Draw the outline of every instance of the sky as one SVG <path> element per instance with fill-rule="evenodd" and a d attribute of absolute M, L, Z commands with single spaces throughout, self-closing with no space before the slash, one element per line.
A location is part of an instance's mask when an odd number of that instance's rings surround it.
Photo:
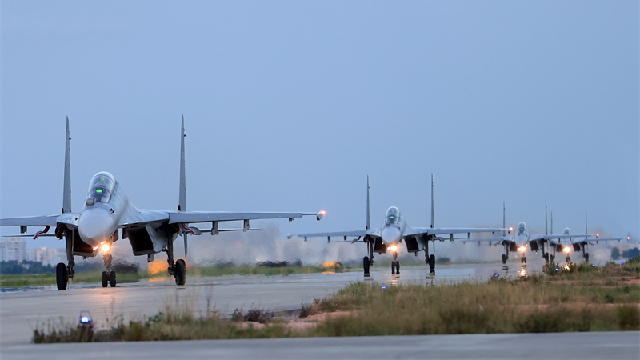
<path fill-rule="evenodd" d="M 180 123 L 185 117 L 188 210 L 315 211 L 326 209 L 328 214 L 320 223 L 311 218 L 256 222 L 254 226 L 277 227 L 280 234 L 362 229 L 365 225 L 366 176 L 370 175 L 372 225 L 382 225 L 387 207 L 398 206 L 409 226 L 429 226 L 430 173 L 435 177 L 436 227 L 498 226 L 502 224 L 502 203 L 506 201 L 508 225 L 525 221 L 534 232 L 545 232 L 545 202 L 553 216 L 556 233 L 568 226 L 575 233 L 584 231 L 586 212 L 590 230 L 618 236 L 639 237 L 639 6 L 637 1 L 395 1 L 188 1 L 115 1 L 107 2 L 3 0 L 1 6 L 0 217 L 13 217 L 59 213 L 62 200 L 65 116 L 71 121 L 71 173 L 73 210 L 81 209 L 92 174 L 105 170 L 113 173 L 135 206 L 145 209 L 176 209 L 178 200 Z M 63 246 L 54 239 L 28 241 L 28 247 Z M 18 229 L 2 228 L 2 235 L 18 233 Z"/>

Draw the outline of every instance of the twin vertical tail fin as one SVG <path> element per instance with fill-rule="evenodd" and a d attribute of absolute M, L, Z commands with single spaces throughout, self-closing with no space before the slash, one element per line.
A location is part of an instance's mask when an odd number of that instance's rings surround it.
<path fill-rule="evenodd" d="M 548 222 L 547 207 L 547 203 L 545 198 L 545 235 L 547 235 L 549 234 L 548 229 Z"/>
<path fill-rule="evenodd" d="M 502 225 L 503 229 L 506 229 L 506 205 L 504 201 L 503 202 L 503 223 Z M 506 235 L 506 230 L 503 230 L 503 237 L 507 236 Z"/>
<path fill-rule="evenodd" d="M 184 115 L 182 115 L 181 141 L 180 167 L 179 195 L 178 211 L 186 211 L 186 184 L 185 151 L 185 137 L 186 137 L 184 125 Z M 187 234 L 183 233 L 185 256 L 187 255 Z"/>
<path fill-rule="evenodd" d="M 64 175 L 63 190 L 62 213 L 71 213 L 71 196 L 70 173 L 70 129 L 68 115 L 66 118 L 66 134 L 65 157 Z"/>
<path fill-rule="evenodd" d="M 370 192 L 369 177 L 367 174 L 367 187 L 366 206 L 366 230 L 369 230 L 371 226 L 370 221 Z"/>
<path fill-rule="evenodd" d="M 431 218 L 430 227 L 433 228 L 434 228 L 434 204 L 434 183 L 433 174 L 431 174 Z"/>

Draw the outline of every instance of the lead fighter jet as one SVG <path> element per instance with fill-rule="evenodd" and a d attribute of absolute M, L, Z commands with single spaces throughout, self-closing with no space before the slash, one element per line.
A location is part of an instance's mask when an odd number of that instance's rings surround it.
<path fill-rule="evenodd" d="M 186 264 L 184 259 L 174 260 L 174 241 L 180 234 L 184 241 L 185 257 L 187 253 L 187 234 L 200 235 L 205 231 L 215 235 L 222 231 L 234 231 L 227 229 L 219 229 L 219 222 L 234 221 L 244 221 L 243 231 L 251 230 L 249 220 L 262 219 L 289 218 L 289 222 L 306 215 L 315 215 L 318 221 L 325 215 L 325 210 L 315 213 L 285 212 L 255 212 L 249 213 L 209 211 L 203 212 L 186 212 L 185 136 L 184 115 L 182 121 L 179 197 L 177 210 L 158 211 L 138 209 L 130 203 L 121 186 L 109 172 L 99 172 L 91 179 L 87 196 L 81 211 L 74 213 L 71 209 L 70 163 L 70 142 L 69 119 L 66 119 L 66 143 L 62 210 L 60 214 L 30 217 L 8 218 L 0 219 L 0 226 L 20 226 L 22 234 L 27 233 L 27 226 L 45 227 L 34 235 L 19 235 L 20 236 L 54 236 L 60 239 L 65 238 L 68 264 L 59 263 L 56 268 L 56 275 L 58 290 L 66 290 L 69 280 L 74 277 L 74 256 L 93 257 L 102 253 L 106 270 L 102 274 L 102 286 L 116 286 L 116 274 L 111 268 L 112 262 L 111 247 L 118 239 L 118 229 L 122 231 L 122 238 L 128 238 L 135 256 L 147 255 L 149 261 L 153 261 L 154 254 L 166 251 L 169 275 L 173 276 L 177 285 L 184 285 L 186 281 Z M 189 223 L 200 223 L 211 222 L 211 229 L 206 230 L 190 226 Z M 55 228 L 54 234 L 47 234 L 51 227 Z"/>
<path fill-rule="evenodd" d="M 366 228 L 362 230 L 322 233 L 289 235 L 289 238 L 296 236 L 306 239 L 313 237 L 326 237 L 329 242 L 332 237 L 343 237 L 345 241 L 350 237 L 355 237 L 354 243 L 361 239 L 367 244 L 369 256 L 363 257 L 364 277 L 370 277 L 370 267 L 374 261 L 374 253 L 384 254 L 388 251 L 393 254 L 392 274 L 399 274 L 399 264 L 397 257 L 400 243 L 405 242 L 407 251 L 416 255 L 421 250 L 425 250 L 425 261 L 430 267 L 430 274 L 435 274 L 435 255 L 429 253 L 429 242 L 446 240 L 438 235 L 449 235 L 449 241 L 454 241 L 454 234 L 467 234 L 467 238 L 472 233 L 494 232 L 508 230 L 503 228 L 434 228 L 434 222 L 433 173 L 431 179 L 431 222 L 430 227 L 408 227 L 397 207 L 391 206 L 386 213 L 384 226 L 377 229 L 370 229 L 370 211 L 369 180 L 367 176 Z"/>

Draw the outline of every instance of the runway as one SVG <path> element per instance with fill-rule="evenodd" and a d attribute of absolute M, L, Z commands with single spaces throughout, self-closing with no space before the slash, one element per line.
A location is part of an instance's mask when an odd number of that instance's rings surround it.
<path fill-rule="evenodd" d="M 86 359 L 231 359 L 333 359 L 478 359 L 497 360 L 501 359 L 590 360 L 637 360 L 640 356 L 640 331 L 623 332 L 602 332 L 534 334 L 450 335 L 388 336 L 373 337 L 341 338 L 261 339 L 215 340 L 156 342 L 47 344 L 43 345 L 30 344 L 0 348 L 2 359 L 58 359 L 63 360 Z"/>
<path fill-rule="evenodd" d="M 81 310 L 89 310 L 95 323 L 99 327 L 119 316 L 123 316 L 125 320 L 153 316 L 163 309 L 167 304 L 185 303 L 203 314 L 208 310 L 217 310 L 223 314 L 231 314 L 236 308 L 246 310 L 257 308 L 273 311 L 280 311 L 300 309 L 301 305 L 332 294 L 351 282 L 364 281 L 361 271 L 333 274 L 320 274 L 277 276 L 256 275 L 250 276 L 190 277 L 185 286 L 177 287 L 171 278 L 118 285 L 114 288 L 103 288 L 98 284 L 74 284 L 68 291 L 58 291 L 53 286 L 46 289 L 0 293 L 0 347 L 30 343 L 35 327 L 49 321 L 54 324 L 62 321 L 76 323 Z M 436 268 L 436 278 L 427 278 L 428 267 L 418 266 L 403 266 L 400 276 L 392 276 L 389 269 L 375 268 L 369 281 L 388 285 L 401 284 L 434 284 L 461 281 L 487 281 L 495 270 L 499 270 L 501 265 L 494 264 L 441 266 Z"/>

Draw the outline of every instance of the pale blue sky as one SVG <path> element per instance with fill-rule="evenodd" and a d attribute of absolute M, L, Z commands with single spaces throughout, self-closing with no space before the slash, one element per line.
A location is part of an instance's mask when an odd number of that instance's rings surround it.
<path fill-rule="evenodd" d="M 500 225 L 503 200 L 507 203 L 507 222 L 527 221 L 534 230 L 544 231 L 544 200 L 553 212 L 556 230 L 583 231 L 585 210 L 591 227 L 618 236 L 639 235 L 639 114 L 638 1 L 398 1 L 233 1 L 111 1 L 3 1 L 2 6 L 1 217 L 58 213 L 61 205 L 65 115 L 71 119 L 73 209 L 80 210 L 91 175 L 103 169 L 115 175 L 136 207 L 169 210 L 177 207 L 180 116 L 186 118 L 188 203 L 189 210 L 286 211 L 328 209 L 328 215 L 320 224 L 308 219 L 278 223 L 282 233 L 356 229 L 364 226 L 365 175 L 371 175 L 372 224 L 380 225 L 387 207 L 397 205 L 410 225 L 425 226 L 429 220 L 429 173 L 436 174 L 436 225 L 441 227 Z M 60 245 L 51 239 L 29 246 Z M 2 229 L 4 235 L 18 229 Z"/>

